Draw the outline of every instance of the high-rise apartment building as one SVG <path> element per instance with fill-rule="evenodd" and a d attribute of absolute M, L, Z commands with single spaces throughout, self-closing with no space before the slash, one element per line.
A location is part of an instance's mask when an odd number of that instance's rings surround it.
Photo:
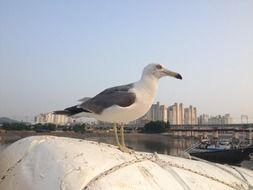
<path fill-rule="evenodd" d="M 173 105 L 168 107 L 168 113 L 167 111 L 168 117 L 168 121 L 169 119 L 170 124 L 175 125 L 182 125 L 184 122 L 184 110 L 183 105 L 181 102 L 180 104 L 176 103 Z"/>
<path fill-rule="evenodd" d="M 208 124 L 213 125 L 221 125 L 228 124 L 232 124 L 233 122 L 232 118 L 230 114 L 225 114 L 224 116 L 220 115 L 216 116 L 211 116 L 208 121 Z"/>
<path fill-rule="evenodd" d="M 160 119 L 159 118 L 160 113 L 159 115 L 160 109 L 160 104 L 158 101 L 157 103 L 152 105 L 151 108 L 150 112 L 151 110 L 151 119 L 152 121 L 156 121 Z"/>
<path fill-rule="evenodd" d="M 196 107 L 190 106 L 189 108 L 185 108 L 184 110 L 184 107 L 182 103 L 175 103 L 167 108 L 166 107 L 165 105 L 160 105 L 160 103 L 158 101 L 157 103 L 152 105 L 150 109 L 141 119 L 141 120 L 150 121 L 158 121 L 156 120 L 164 121 L 168 121 L 173 125 L 182 125 L 186 124 L 191 125 L 196 124 L 198 123 L 197 118 L 197 111 Z"/>
<path fill-rule="evenodd" d="M 158 101 L 157 103 L 152 105 L 150 109 L 141 119 L 143 120 L 143 119 L 151 121 L 156 121 L 160 120 L 161 121 L 165 121 L 166 123 L 167 119 L 167 109 L 165 105 L 160 105 L 160 104 Z"/>
<path fill-rule="evenodd" d="M 185 108 L 184 111 L 184 124 L 189 125 L 193 125 L 197 124 L 197 108 L 192 106 L 189 106 L 189 108 Z"/>
<path fill-rule="evenodd" d="M 178 124 L 180 125 L 184 124 L 184 108 L 182 103 L 180 103 L 179 106 L 178 120 Z"/>
<path fill-rule="evenodd" d="M 194 125 L 198 124 L 197 121 L 198 123 L 197 116 L 197 108 L 195 107 L 193 107 L 192 112 L 193 110 L 192 115 L 192 124 Z"/>
<path fill-rule="evenodd" d="M 189 125 L 191 124 L 191 118 L 190 120 L 191 116 L 190 109 L 189 108 L 185 108 L 184 111 L 184 124 Z"/>
<path fill-rule="evenodd" d="M 167 109 L 165 105 L 161 105 L 159 109 L 159 120 L 162 121 L 167 122 Z"/>
<path fill-rule="evenodd" d="M 173 124 L 173 107 L 171 106 L 170 105 L 167 109 L 167 120 L 171 123 L 169 124 Z"/>

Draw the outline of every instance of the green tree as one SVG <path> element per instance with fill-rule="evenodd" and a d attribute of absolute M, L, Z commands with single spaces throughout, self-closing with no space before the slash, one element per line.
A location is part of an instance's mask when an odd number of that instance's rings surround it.
<path fill-rule="evenodd" d="M 32 126 L 30 124 L 24 123 L 6 123 L 2 124 L 1 128 L 7 130 L 31 130 Z"/>
<path fill-rule="evenodd" d="M 161 133 L 166 131 L 166 128 L 167 130 L 170 126 L 169 122 L 159 121 L 152 121 L 146 124 L 145 125 L 143 131 L 143 132 L 148 133 Z"/>
<path fill-rule="evenodd" d="M 84 124 L 77 124 L 73 126 L 73 130 L 76 132 L 84 133 L 86 130 L 86 125 Z"/>
<path fill-rule="evenodd" d="M 57 130 L 56 129 L 56 125 L 54 124 L 46 123 L 48 124 L 38 124 L 34 125 L 34 130 L 38 132 L 53 131 Z"/>

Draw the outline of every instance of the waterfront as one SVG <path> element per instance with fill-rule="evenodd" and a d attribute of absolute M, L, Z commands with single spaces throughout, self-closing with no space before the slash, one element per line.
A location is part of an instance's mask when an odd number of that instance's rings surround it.
<path fill-rule="evenodd" d="M 192 138 L 187 138 L 163 135 L 159 134 L 152 134 L 130 133 L 126 133 L 125 138 L 127 146 L 137 151 L 149 152 L 153 153 L 156 152 L 161 154 L 165 154 L 169 155 L 178 156 L 182 155 L 182 151 L 183 151 L 192 145 L 196 140 Z M 19 131 L 10 131 L 6 133 L 0 133 L 2 138 L 0 146 L 0 151 L 7 146 L 12 143 L 19 139 L 23 138 L 27 136 L 36 135 L 50 135 L 67 137 L 71 137 L 94 141 L 111 144 L 115 144 L 115 139 L 113 133 L 86 133 L 64 132 L 39 133 L 29 131 L 17 132 Z M 251 169 L 253 169 L 253 161 L 244 161 L 240 164 L 244 167 Z"/>

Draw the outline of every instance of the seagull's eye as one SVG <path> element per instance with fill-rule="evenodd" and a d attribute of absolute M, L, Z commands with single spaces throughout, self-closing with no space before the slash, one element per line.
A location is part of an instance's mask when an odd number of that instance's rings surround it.
<path fill-rule="evenodd" d="M 161 68 L 162 70 L 162 66 L 159 64 L 157 64 L 156 67 L 156 69 L 160 70 Z"/>

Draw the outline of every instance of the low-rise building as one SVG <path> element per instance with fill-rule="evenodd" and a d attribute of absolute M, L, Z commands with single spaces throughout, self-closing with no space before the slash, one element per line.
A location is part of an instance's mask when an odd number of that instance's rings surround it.
<path fill-rule="evenodd" d="M 47 113 L 42 113 L 35 117 L 35 121 L 36 125 L 38 123 L 43 124 L 50 123 L 58 125 L 65 125 L 71 123 L 73 123 L 73 119 L 70 118 L 70 117 L 63 115 L 54 114 L 51 112 Z"/>

